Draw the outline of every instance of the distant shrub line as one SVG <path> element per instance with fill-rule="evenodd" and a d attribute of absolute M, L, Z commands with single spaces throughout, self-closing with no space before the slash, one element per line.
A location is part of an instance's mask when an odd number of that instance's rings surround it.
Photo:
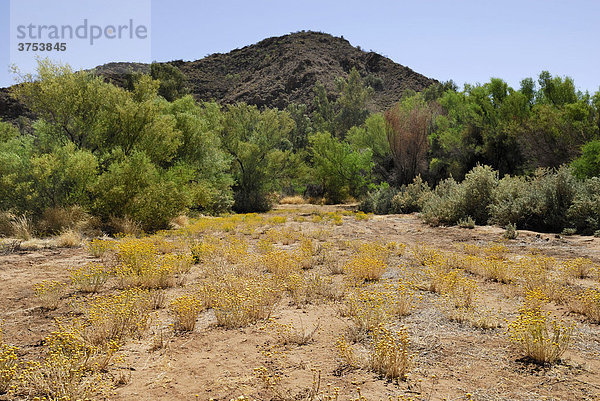
<path fill-rule="evenodd" d="M 444 225 L 459 225 L 472 219 L 477 225 L 494 224 L 504 227 L 513 226 L 517 228 L 551 232 L 571 231 L 590 236 L 600 230 L 600 178 L 594 177 L 582 180 L 577 179 L 570 168 L 565 166 L 558 169 L 540 169 L 531 176 L 506 176 L 499 180 L 499 173 L 488 166 L 477 166 L 467 173 L 464 180 L 460 183 L 451 178 L 442 181 L 432 190 L 419 176 L 410 184 L 398 188 L 390 187 L 386 182 L 367 195 L 359 207 L 360 211 L 382 214 L 419 212 L 424 221 L 433 226 Z"/>
<path fill-rule="evenodd" d="M 466 85 L 461 92 L 452 81 L 432 85 L 421 92 L 405 91 L 398 102 L 382 114 L 368 111 L 372 94 L 386 84 L 374 76 L 361 77 L 356 68 L 337 80 L 334 93 L 318 82 L 313 89 L 312 105 L 290 103 L 285 109 L 263 108 L 243 103 L 220 105 L 215 102 L 197 102 L 190 94 L 183 73 L 171 64 L 152 64 L 149 75 L 130 73 L 121 88 L 90 71 L 73 72 L 70 67 L 40 60 L 36 75 L 25 75 L 11 93 L 36 115 L 35 122 L 22 118 L 17 127 L 0 121 L 0 235 L 26 238 L 35 234 L 58 234 L 66 230 L 81 232 L 137 233 L 168 228 L 172 219 L 180 215 L 261 212 L 268 211 L 281 196 L 293 197 L 301 194 L 315 202 L 336 203 L 362 199 L 362 210 L 376 213 L 417 212 L 431 225 L 458 224 L 463 227 L 489 223 L 550 231 L 594 233 L 600 226 L 598 176 L 600 172 L 600 91 L 593 95 L 577 91 L 572 80 L 542 72 L 538 80 L 524 79 L 517 91 L 497 77 L 484 84 Z"/>

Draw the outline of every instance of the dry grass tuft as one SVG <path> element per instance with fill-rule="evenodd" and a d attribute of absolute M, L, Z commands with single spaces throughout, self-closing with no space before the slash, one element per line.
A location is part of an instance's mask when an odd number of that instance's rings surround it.
<path fill-rule="evenodd" d="M 190 224 L 189 218 L 185 215 L 181 215 L 172 219 L 170 223 L 170 227 L 175 230 L 185 228 L 189 226 Z"/>
<path fill-rule="evenodd" d="M 117 217 L 111 217 L 108 224 L 112 231 L 117 234 L 121 234 L 125 236 L 131 236 L 136 237 L 140 236 L 143 232 L 140 224 L 132 219 L 128 217 L 119 218 Z"/>
<path fill-rule="evenodd" d="M 83 239 L 81 233 L 72 229 L 68 229 L 60 233 L 60 235 L 55 238 L 55 243 L 57 247 L 73 248 L 81 246 Z"/>
<path fill-rule="evenodd" d="M 13 234 L 18 238 L 25 241 L 32 240 L 34 231 L 33 224 L 30 218 L 24 215 L 20 215 L 22 216 L 17 216 L 12 219 L 11 222 Z"/>
<path fill-rule="evenodd" d="M 297 195 L 295 196 L 291 196 L 283 197 L 279 202 L 279 204 L 292 204 L 296 205 L 308 203 L 309 202 L 302 197 L 302 196 Z"/>

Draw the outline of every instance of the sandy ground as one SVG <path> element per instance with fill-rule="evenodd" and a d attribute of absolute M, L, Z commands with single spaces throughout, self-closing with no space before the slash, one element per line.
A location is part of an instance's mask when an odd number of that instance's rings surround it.
<path fill-rule="evenodd" d="M 262 322 L 245 328 L 228 330 L 218 327 L 210 310 L 202 313 L 193 332 L 166 336 L 164 348 L 152 351 L 156 328 L 169 326 L 169 314 L 161 310 L 158 321 L 144 338 L 127 342 L 122 351 L 123 359 L 111 368 L 113 373 L 121 371 L 126 383 L 116 386 L 108 398 L 116 400 L 181 400 L 200 399 L 229 400 L 243 395 L 256 400 L 307 400 L 312 386 L 320 385 L 320 390 L 338 386 L 340 401 L 357 398 L 357 386 L 368 400 L 386 399 L 402 395 L 424 400 L 596 400 L 600 399 L 600 327 L 558 305 L 553 306 L 553 313 L 576 324 L 576 336 L 560 364 L 544 367 L 525 362 L 507 340 L 505 319 L 514 318 L 522 300 L 512 285 L 502 284 L 475 277 L 487 306 L 499 311 L 500 327 L 485 330 L 452 321 L 440 310 L 439 295 L 423 291 L 412 314 L 397 322 L 407 327 L 411 338 L 411 349 L 415 356 L 407 381 L 391 382 L 367 370 L 350 368 L 342 363 L 336 351 L 335 340 L 348 331 L 349 319 L 340 315 L 340 301 L 298 307 L 283 299 L 279 302 L 272 317 L 276 323 L 290 323 L 310 329 L 319 327 L 311 342 L 304 345 L 280 345 L 271 329 Z M 69 281 L 68 269 L 95 260 L 82 248 L 23 251 L 0 256 L 0 315 L 6 342 L 18 346 L 22 358 L 35 358 L 45 337 L 51 332 L 54 318 L 67 318 L 73 314 L 73 299 L 83 297 L 72 291 L 66 294 L 59 308 L 49 312 L 41 310 L 33 293 L 33 285 L 44 280 Z M 341 207 L 304 205 L 282 205 L 270 213 L 288 216 L 286 227 L 304 232 L 325 229 L 328 235 L 320 241 L 337 244 L 340 260 L 347 256 L 344 241 L 392 241 L 412 245 L 422 243 L 444 250 L 455 251 L 458 244 L 485 244 L 502 240 L 503 228 L 486 226 L 473 229 L 430 227 L 424 224 L 414 215 L 375 216 L 368 220 L 357 221 L 353 216 L 344 216 L 341 226 L 310 221 L 311 213 L 337 210 Z M 519 238 L 506 242 L 512 254 L 517 255 L 536 251 L 560 259 L 586 257 L 600 263 L 600 239 L 580 236 L 559 237 L 520 230 Z M 263 365 L 279 375 L 281 382 L 274 391 L 259 382 L 253 370 Z M 403 261 L 394 259 L 384 277 L 391 281 L 396 280 L 395 265 Z M 176 288 L 166 291 L 169 299 L 177 295 L 183 289 Z M 318 265 L 313 270 L 324 277 L 330 274 Z M 293 221 L 293 216 L 306 216 L 307 222 Z M 186 285 L 193 285 L 193 269 Z M 340 274 L 331 278 L 342 283 Z M 598 282 L 590 282 L 585 285 L 598 287 Z"/>

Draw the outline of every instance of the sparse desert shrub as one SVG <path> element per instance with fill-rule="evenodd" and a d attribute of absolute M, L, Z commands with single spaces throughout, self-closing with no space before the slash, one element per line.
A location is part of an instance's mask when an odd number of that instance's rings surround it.
<path fill-rule="evenodd" d="M 89 399 L 107 390 L 108 384 L 101 373 L 108 365 L 118 349 L 118 344 L 111 342 L 97 346 L 89 345 L 81 338 L 81 334 L 75 328 L 67 328 L 59 324 L 58 329 L 46 338 L 47 349 L 40 361 L 29 362 L 23 367 L 16 393 L 29 395 L 39 399 L 62 400 L 71 401 Z"/>
<path fill-rule="evenodd" d="M 281 204 L 292 204 L 296 205 L 303 204 L 307 203 L 307 199 L 306 201 L 302 196 L 298 195 L 294 196 L 287 196 L 280 199 L 279 202 Z"/>
<path fill-rule="evenodd" d="M 446 308 L 445 312 L 450 320 L 460 323 L 467 323 L 476 328 L 483 329 L 493 329 L 500 326 L 500 320 L 497 314 L 486 308 L 481 308 L 474 305 L 467 307 L 455 307 L 451 305 Z"/>
<path fill-rule="evenodd" d="M 99 238 L 94 238 L 86 243 L 86 248 L 91 256 L 98 258 L 103 256 L 107 251 L 113 248 L 113 241 L 105 239 Z"/>
<path fill-rule="evenodd" d="M 158 257 L 147 263 L 135 265 L 119 265 L 114 270 L 117 277 L 119 278 L 121 287 L 129 287 L 136 286 L 148 289 L 155 289 L 173 287 L 175 284 L 176 269 L 179 263 L 173 264 L 171 258 L 164 256 Z"/>
<path fill-rule="evenodd" d="M 84 334 L 85 338 L 90 344 L 95 345 L 105 344 L 109 341 L 114 341 L 121 344 L 129 337 L 140 337 L 144 332 L 148 326 L 150 320 L 150 316 L 149 312 L 151 308 L 147 291 L 134 288 L 103 296 L 94 299 L 86 308 L 86 320 Z"/>
<path fill-rule="evenodd" d="M 40 302 L 42 308 L 49 310 L 53 310 L 57 309 L 61 299 L 64 292 L 64 284 L 58 281 L 44 281 L 34 286 L 34 291 Z"/>
<path fill-rule="evenodd" d="M 300 243 L 300 244 L 296 251 L 302 269 L 308 269 L 312 268 L 314 264 L 314 260 L 316 252 L 315 246 L 310 238 L 304 238 Z"/>
<path fill-rule="evenodd" d="M 511 263 L 505 260 L 501 260 L 492 258 L 488 258 L 483 260 L 482 261 L 482 272 L 484 277 L 490 280 L 502 283 L 509 283 L 513 281 L 513 267 Z"/>
<path fill-rule="evenodd" d="M 344 362 L 350 366 L 366 368 L 378 373 L 391 380 L 404 380 L 409 370 L 413 355 L 409 353 L 410 339 L 407 330 L 404 326 L 395 331 L 380 326 L 373 331 L 372 338 L 367 347 L 368 352 L 366 358 L 356 354 L 354 350 L 344 337 L 340 337 L 336 342 L 336 347 L 339 355 Z"/>
<path fill-rule="evenodd" d="M 567 326 L 562 322 L 551 318 L 546 313 L 542 311 L 539 305 L 526 304 L 522 307 L 516 320 L 509 323 L 507 332 L 508 332 L 511 343 L 515 344 L 524 355 L 526 357 L 537 363 L 544 364 L 552 364 L 558 361 L 567 349 L 571 340 L 572 326 Z"/>
<path fill-rule="evenodd" d="M 505 226 L 505 231 L 503 234 L 503 238 L 510 240 L 516 239 L 518 236 L 518 232 L 516 228 L 516 224 L 514 223 L 510 223 Z"/>
<path fill-rule="evenodd" d="M 298 271 L 301 267 L 299 258 L 295 254 L 281 250 L 276 250 L 262 256 L 262 261 L 261 265 L 264 266 L 265 270 L 272 274 L 279 279 L 283 279 L 290 274 Z"/>
<path fill-rule="evenodd" d="M 408 315 L 414 306 L 414 293 L 402 284 L 396 288 L 390 286 L 379 289 L 377 288 L 364 288 L 358 289 L 348 294 L 345 304 L 345 308 L 342 313 L 349 317 L 353 323 L 357 334 L 363 334 L 374 330 L 378 327 L 388 323 L 393 319 L 401 316 Z"/>
<path fill-rule="evenodd" d="M 191 266 L 192 257 L 187 255 L 168 254 L 160 256 L 156 254 L 158 250 L 155 243 L 151 240 L 147 239 L 142 240 L 127 238 L 117 242 L 115 248 L 117 252 L 118 263 L 114 270 L 115 275 L 119 278 L 122 287 L 135 286 L 139 286 L 143 288 L 166 288 L 175 285 L 175 275 L 187 272 Z"/>
<path fill-rule="evenodd" d="M 475 228 L 475 222 L 471 216 L 467 216 L 466 218 L 463 218 L 459 220 L 457 224 L 460 228 L 464 228 L 471 229 Z"/>
<path fill-rule="evenodd" d="M 283 345 L 291 344 L 300 346 L 305 345 L 313 341 L 315 334 L 320 330 L 320 320 L 311 328 L 306 328 L 303 323 L 302 319 L 299 319 L 299 326 L 292 323 L 284 324 L 273 321 L 270 321 L 267 327 L 271 327 L 278 342 Z"/>
<path fill-rule="evenodd" d="M 387 268 L 387 264 L 379 258 L 368 255 L 356 255 L 345 265 L 344 270 L 352 282 L 356 283 L 360 283 L 364 281 L 371 281 L 378 280 Z"/>
<path fill-rule="evenodd" d="M 179 229 L 187 227 L 190 224 L 189 219 L 186 215 L 180 215 L 170 220 L 170 228 L 175 229 Z"/>
<path fill-rule="evenodd" d="M 439 293 L 443 295 L 451 304 L 455 308 L 469 308 L 473 307 L 478 292 L 476 283 L 472 280 L 464 276 L 464 274 L 460 269 L 455 269 L 442 276 L 438 285 L 439 289 Z"/>
<path fill-rule="evenodd" d="M 175 319 L 175 329 L 182 331 L 193 331 L 195 327 L 198 316 L 201 311 L 205 309 L 202 300 L 196 296 L 188 294 L 189 295 L 183 295 L 173 300 L 170 306 L 171 311 Z"/>
<path fill-rule="evenodd" d="M 17 348 L 4 343 L 2 335 L 2 331 L 0 328 L 0 394 L 4 394 L 8 391 L 17 375 L 18 359 L 17 352 Z"/>
<path fill-rule="evenodd" d="M 68 229 L 63 231 L 55 238 L 55 242 L 56 246 L 61 247 L 70 248 L 79 247 L 81 244 L 83 239 L 81 234 L 79 232 L 72 229 Z"/>
<path fill-rule="evenodd" d="M 583 315 L 587 316 L 592 322 L 596 323 L 600 323 L 600 291 L 593 289 L 588 289 L 577 296 L 571 300 L 570 305 L 571 310 Z"/>
<path fill-rule="evenodd" d="M 164 307 L 166 299 L 166 295 L 164 291 L 159 289 L 157 290 L 151 290 L 148 295 L 148 299 L 150 304 L 150 309 L 155 310 L 161 309 Z"/>
<path fill-rule="evenodd" d="M 600 266 L 599 266 L 591 260 L 587 258 L 577 258 L 573 259 L 567 260 L 562 263 L 562 268 L 567 275 L 572 278 L 577 278 L 582 279 L 590 277 L 600 272 Z"/>
<path fill-rule="evenodd" d="M 382 375 L 391 380 L 395 379 L 404 380 L 409 369 L 412 356 L 409 352 L 410 340 L 406 327 L 402 327 L 394 331 L 381 327 L 373 332 L 373 340 L 369 354 L 369 365 L 372 370 Z"/>
<path fill-rule="evenodd" d="M 99 264 L 93 263 L 88 263 L 88 264 L 72 269 L 70 273 L 72 284 L 80 291 L 86 293 L 95 293 L 99 291 L 101 287 L 105 284 L 109 277 L 109 273 L 105 267 Z"/>
<path fill-rule="evenodd" d="M 263 279 L 257 279 L 242 277 L 227 276 L 223 278 L 223 282 L 219 283 L 214 290 L 209 291 L 211 298 L 208 303 L 212 305 L 218 325 L 228 328 L 232 328 L 243 327 L 256 322 L 260 320 L 269 318 L 276 303 L 280 297 L 280 287 L 276 283 Z"/>

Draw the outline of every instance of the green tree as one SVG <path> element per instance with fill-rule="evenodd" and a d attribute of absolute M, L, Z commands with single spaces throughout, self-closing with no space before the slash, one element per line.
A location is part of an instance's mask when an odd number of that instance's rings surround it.
<path fill-rule="evenodd" d="M 357 70 L 354 67 L 349 74 L 347 79 L 338 79 L 336 82 L 337 88 L 340 94 L 336 102 L 337 109 L 339 110 L 337 114 L 335 132 L 338 137 L 344 138 L 349 129 L 355 126 L 359 126 L 363 124 L 368 116 L 367 103 L 373 92 L 372 88 L 365 86 Z"/>
<path fill-rule="evenodd" d="M 600 177 L 600 140 L 592 140 L 584 145 L 582 148 L 582 153 L 580 157 L 574 160 L 571 164 L 574 174 L 579 178 Z"/>
<path fill-rule="evenodd" d="M 393 166 L 393 161 L 391 157 L 391 153 L 390 144 L 387 137 L 386 124 L 383 114 L 377 113 L 370 115 L 362 126 L 357 127 L 353 127 L 349 130 L 346 138 L 347 142 L 351 144 L 354 149 L 359 150 L 371 149 L 372 155 L 372 159 L 374 163 L 373 173 L 377 181 L 388 181 L 390 172 Z"/>
<path fill-rule="evenodd" d="M 336 87 L 338 94 L 334 101 L 331 101 L 324 86 L 318 82 L 314 89 L 315 96 L 314 101 L 315 109 L 312 116 L 314 131 L 329 132 L 333 133 L 337 138 L 345 138 L 348 130 L 355 126 L 361 126 L 369 115 L 367 108 L 367 104 L 373 92 L 372 88 L 364 84 L 357 70 L 353 68 L 346 79 L 340 77 L 336 81 Z"/>
<path fill-rule="evenodd" d="M 324 189 L 329 202 L 338 203 L 345 200 L 348 196 L 359 197 L 365 194 L 369 188 L 371 172 L 373 166 L 371 149 L 355 150 L 349 143 L 341 141 L 326 132 L 319 132 L 314 134 L 309 138 L 312 154 L 312 159 L 316 175 Z"/>
<path fill-rule="evenodd" d="M 181 132 L 181 146 L 177 149 L 176 161 L 173 171 L 180 171 L 174 177 L 186 177 L 186 180 L 180 180 L 180 186 L 189 186 L 192 208 L 213 213 L 223 212 L 229 210 L 233 203 L 231 187 L 233 183 L 232 178 L 228 171 L 231 163 L 231 157 L 221 147 L 220 134 L 223 124 L 224 115 L 219 106 L 215 102 L 197 104 L 191 96 L 187 95 L 171 103 L 164 102 L 165 112 L 173 116 L 175 120 L 175 128 Z"/>
<path fill-rule="evenodd" d="M 168 101 L 173 101 L 187 94 L 188 90 L 186 86 L 186 77 L 179 68 L 170 63 L 152 63 L 150 66 L 150 76 L 155 80 L 159 81 L 160 85 L 157 93 Z"/>
<path fill-rule="evenodd" d="M 290 103 L 286 109 L 295 124 L 295 126 L 290 136 L 290 140 L 292 144 L 294 151 L 305 149 L 308 145 L 308 137 L 312 131 L 312 126 L 308 111 L 307 104 L 300 104 Z"/>
<path fill-rule="evenodd" d="M 267 211 L 271 206 L 269 194 L 278 189 L 279 185 L 279 179 L 287 170 L 287 165 L 290 161 L 290 150 L 282 150 L 282 145 L 289 141 L 289 136 L 295 125 L 288 113 L 270 109 L 259 111 L 256 106 L 251 106 L 242 103 L 228 106 L 224 116 L 223 127 L 221 131 L 221 139 L 223 147 L 232 159 L 231 170 L 234 180 L 234 210 L 241 212 Z"/>
<path fill-rule="evenodd" d="M 116 87 L 90 72 L 73 72 L 69 66 L 57 65 L 43 59 L 38 66 L 37 76 L 26 75 L 23 82 L 14 88 L 14 94 L 53 129 L 46 129 L 52 141 L 61 144 L 72 142 L 78 149 L 88 150 L 94 154 L 104 163 L 104 159 L 113 152 L 123 152 L 127 155 L 135 151 L 145 152 L 154 162 L 163 163 L 171 161 L 180 143 L 179 132 L 175 129 L 172 117 L 162 113 L 160 105 L 156 100 L 158 83 L 147 76 L 142 76 L 136 83 L 132 92 Z"/>

